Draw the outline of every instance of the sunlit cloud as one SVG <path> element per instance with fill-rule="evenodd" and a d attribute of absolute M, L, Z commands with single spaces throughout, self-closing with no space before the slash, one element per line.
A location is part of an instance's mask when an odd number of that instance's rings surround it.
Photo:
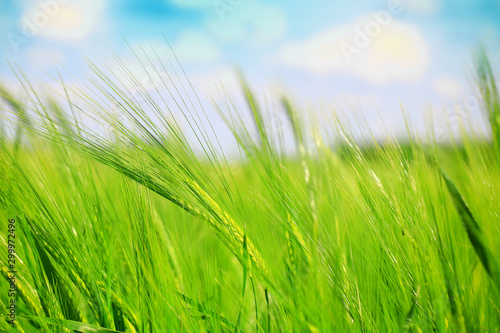
<path fill-rule="evenodd" d="M 436 93 L 441 97 L 452 100 L 457 100 L 464 97 L 464 88 L 463 84 L 456 79 L 451 77 L 438 77 L 433 83 L 433 88 Z"/>
<path fill-rule="evenodd" d="M 341 73 L 350 74 L 375 83 L 385 83 L 395 81 L 417 81 L 423 77 L 430 61 L 430 52 L 426 40 L 417 28 L 410 24 L 388 19 L 386 24 L 381 24 L 372 16 L 364 16 L 347 25 L 337 27 L 321 33 L 307 40 L 289 44 L 282 49 L 281 58 L 284 63 L 291 67 L 304 68 L 320 75 L 331 75 L 335 73 Z"/>
<path fill-rule="evenodd" d="M 67 58 L 66 54 L 62 51 L 38 46 L 36 46 L 29 49 L 29 60 L 31 68 L 45 69 L 53 67 L 57 64 L 62 64 Z"/>
<path fill-rule="evenodd" d="M 191 81 L 200 89 L 204 92 L 211 93 L 220 93 L 222 89 L 231 91 L 232 94 L 234 91 L 233 89 L 240 86 L 240 81 L 234 69 L 230 66 L 225 66 L 221 67 L 218 67 L 211 70 L 198 73 L 194 73 L 191 77 Z"/>
<path fill-rule="evenodd" d="M 21 24 L 23 31 L 29 34 L 49 38 L 69 40 L 74 39 L 80 39 L 86 36 L 98 27 L 102 18 L 101 14 L 104 4 L 104 0 L 70 1 L 55 0 L 42 2 L 36 1 L 27 7 L 21 19 Z"/>

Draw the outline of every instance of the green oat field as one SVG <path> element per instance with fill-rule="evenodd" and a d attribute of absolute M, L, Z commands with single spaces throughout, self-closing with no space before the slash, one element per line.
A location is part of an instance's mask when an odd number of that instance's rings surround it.
<path fill-rule="evenodd" d="M 407 122 L 408 140 L 375 140 L 362 116 L 350 120 L 328 106 L 321 119 L 302 109 L 284 95 L 264 103 L 241 78 L 242 105 L 224 92 L 215 103 L 221 116 L 238 144 L 238 154 L 222 155 L 211 121 L 189 86 L 162 82 L 170 95 L 147 91 L 125 67 L 124 76 L 140 91 L 141 101 L 129 96 L 121 81 L 90 63 L 91 74 L 84 88 L 75 89 L 63 83 L 60 97 L 35 87 L 21 70 L 15 69 L 24 90 L 17 92 L 1 87 L 0 206 L 0 299 L 2 311 L 0 331 L 14 332 L 500 332 L 500 100 L 493 70 L 482 52 L 476 57 L 475 82 L 481 93 L 487 134 L 467 130 L 462 122 L 453 140 L 437 142 L 430 127 L 427 137 L 414 135 L 412 121 Z M 279 127 L 271 118 L 275 113 L 284 121 Z"/>

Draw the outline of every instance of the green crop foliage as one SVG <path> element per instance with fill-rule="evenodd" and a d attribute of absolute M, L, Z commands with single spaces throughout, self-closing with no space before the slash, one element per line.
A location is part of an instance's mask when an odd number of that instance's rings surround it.
<path fill-rule="evenodd" d="M 318 115 L 303 112 L 288 96 L 264 103 L 241 77 L 242 105 L 224 91 L 214 104 L 240 149 L 237 158 L 224 155 L 211 118 L 183 74 L 162 66 L 157 60 L 137 55 L 146 75 L 160 84 L 152 92 L 119 60 L 121 77 L 90 63 L 91 73 L 87 84 L 75 89 L 58 78 L 65 94 L 53 97 L 38 92 L 21 70 L 15 70 L 25 90 L 18 94 L 0 86 L 2 130 L 0 152 L 0 299 L 2 311 L 9 305 L 8 221 L 15 219 L 16 327 L 9 325 L 8 309 L 0 321 L 0 332 L 460 332 L 500 332 L 500 228 L 499 94 L 488 59 L 482 51 L 477 59 L 477 79 L 492 134 L 487 140 L 472 132 L 461 131 L 460 139 L 444 146 L 431 140 L 424 143 L 409 131 L 410 142 L 376 141 L 362 119 L 351 124 L 332 108 Z M 107 128 L 106 134 L 95 128 Z"/>

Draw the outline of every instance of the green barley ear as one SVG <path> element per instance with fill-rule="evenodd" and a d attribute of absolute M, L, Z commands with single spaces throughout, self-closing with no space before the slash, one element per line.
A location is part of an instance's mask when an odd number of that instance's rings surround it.
<path fill-rule="evenodd" d="M 271 154 L 271 149 L 269 137 L 266 128 L 261 108 L 257 99 L 248 85 L 243 76 L 242 73 L 238 73 L 239 77 L 240 84 L 243 90 L 244 95 L 248 106 L 252 113 L 252 118 L 257 129 L 259 134 L 260 142 L 262 145 L 262 149 L 269 154 Z"/>
<path fill-rule="evenodd" d="M 482 98 L 484 110 L 486 114 L 492 133 L 494 142 L 500 154 L 500 97 L 497 84 L 493 70 L 485 50 L 481 48 L 478 53 L 476 60 L 476 78 L 479 90 Z"/>
<path fill-rule="evenodd" d="M 139 322 L 137 317 L 123 299 L 113 291 L 111 291 L 109 296 L 110 296 L 112 307 L 114 312 L 114 316 L 115 326 L 118 321 L 118 326 L 122 327 L 123 322 L 123 318 L 126 318 L 132 325 L 136 331 L 139 331 Z M 100 281 L 95 282 L 101 290 L 102 293 L 107 296 L 108 292 L 107 287 Z"/>
<path fill-rule="evenodd" d="M 442 166 L 439 165 L 439 170 L 453 201 L 455 207 L 458 213 L 472 245 L 479 258 L 482 265 L 497 287 L 500 291 L 500 271 L 494 257 L 487 244 L 487 242 L 482 229 L 474 217 L 460 192 L 454 183 L 448 175 Z"/>
<path fill-rule="evenodd" d="M 206 316 L 214 318 L 218 320 L 223 324 L 232 330 L 236 330 L 237 326 L 221 315 L 216 311 L 208 307 L 203 304 L 198 302 L 179 292 L 176 292 L 177 296 L 186 304 L 190 306 L 197 311 L 202 314 Z"/>
<path fill-rule="evenodd" d="M 56 118 L 55 120 L 55 124 L 58 124 L 66 136 L 70 137 L 74 135 L 74 130 L 68 116 L 58 103 L 53 99 L 49 99 L 47 103 L 49 110 L 53 113 Z"/>
<path fill-rule="evenodd" d="M 41 244 L 35 237 L 31 237 L 39 256 L 41 264 L 49 283 L 53 289 L 52 291 L 56 299 L 57 299 L 60 310 L 57 314 L 61 318 L 78 321 L 84 321 L 83 315 L 79 309 L 78 304 L 68 283 L 68 281 L 63 278 L 57 270 Z"/>
<path fill-rule="evenodd" d="M 29 295 L 26 289 L 21 284 L 17 279 L 16 281 L 16 289 L 18 294 L 23 301 L 26 305 L 30 312 L 37 315 L 43 313 L 43 308 L 38 304 L 40 303 L 39 299 L 33 299 L 31 295 Z M 0 274 L 7 280 L 9 280 L 9 271 L 4 263 L 0 259 Z"/>
<path fill-rule="evenodd" d="M 14 145 L 14 155 L 17 155 L 21 142 L 23 130 L 23 125 L 28 126 L 30 125 L 30 120 L 27 114 L 25 105 L 17 98 L 4 87 L 0 84 L 0 99 L 4 100 L 16 115 L 18 119 L 16 130 L 16 135 Z"/>
<path fill-rule="evenodd" d="M 305 135 L 301 120 L 297 111 L 292 105 L 292 104 L 288 98 L 284 97 L 280 99 L 288 119 L 291 125 L 298 152 L 301 162 L 309 198 L 309 205 L 311 209 L 313 222 L 313 234 L 314 248 L 318 248 L 318 234 L 319 225 L 316 202 L 314 187 L 314 179 L 311 174 L 306 152 L 304 139 Z M 306 246 L 302 236 L 296 225 L 295 226 L 292 221 L 291 228 L 296 238 L 302 248 L 302 252 L 305 253 L 305 258 L 308 264 L 311 260 L 309 250 Z M 287 219 L 291 220 L 289 215 Z"/>
<path fill-rule="evenodd" d="M 296 109 L 292 105 L 289 99 L 282 96 L 281 103 L 285 111 L 285 113 L 291 125 L 295 141 L 299 150 L 300 154 L 304 154 L 304 141 L 305 135 L 302 124 Z"/>

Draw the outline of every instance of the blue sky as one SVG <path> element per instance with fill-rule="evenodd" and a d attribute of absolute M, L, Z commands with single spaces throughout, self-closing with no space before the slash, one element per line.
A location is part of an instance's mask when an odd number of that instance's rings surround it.
<path fill-rule="evenodd" d="M 429 104 L 439 111 L 457 105 L 476 95 L 470 90 L 471 52 L 481 43 L 487 46 L 494 60 L 498 60 L 500 36 L 500 1 L 429 0 L 275 1 L 247 0 L 109 0 L 64 0 L 12 1 L 0 0 L 0 78 L 6 82 L 13 82 L 13 76 L 5 60 L 13 61 L 34 77 L 50 82 L 48 75 L 54 72 L 54 64 L 59 64 L 79 78 L 87 71 L 85 62 L 87 58 L 97 62 L 112 63 L 112 51 L 133 68 L 133 58 L 124 39 L 134 48 L 152 46 L 166 60 L 170 55 L 164 37 L 169 41 L 189 76 L 201 93 L 208 93 L 215 82 L 224 81 L 229 87 L 236 88 L 232 69 L 238 65 L 258 92 L 283 89 L 314 104 L 319 99 L 341 104 L 346 100 L 355 100 L 366 110 L 369 121 L 381 114 L 384 121 L 393 132 L 403 130 L 400 102 L 412 116 L 420 117 Z M 479 114 L 472 114 L 474 119 L 480 119 Z"/>

